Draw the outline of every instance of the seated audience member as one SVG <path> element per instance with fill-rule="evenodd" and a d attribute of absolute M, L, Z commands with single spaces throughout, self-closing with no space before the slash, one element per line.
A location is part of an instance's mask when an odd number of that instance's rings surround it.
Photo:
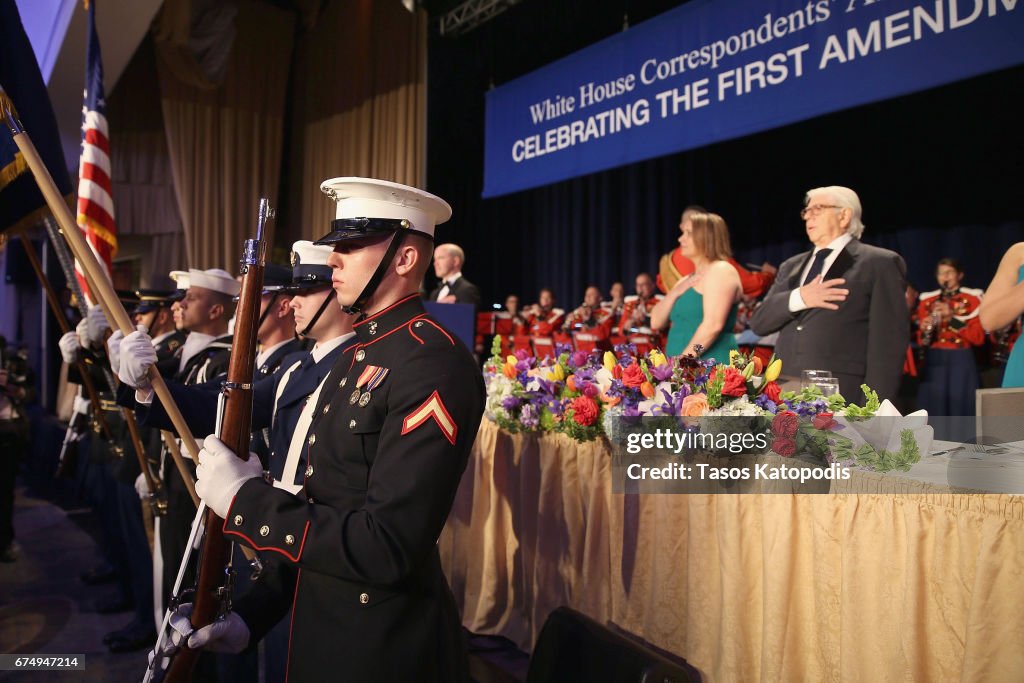
<path fill-rule="evenodd" d="M 730 350 L 738 350 L 733 332 L 742 291 L 739 275 L 728 261 L 731 251 L 728 229 L 724 220 L 716 214 L 692 211 L 683 216 L 680 223 L 680 251 L 696 265 L 694 272 L 678 281 L 651 311 L 651 326 L 660 330 L 669 329 L 665 353 L 670 356 L 689 354 L 711 358 L 721 362 L 728 362 Z"/>
<path fill-rule="evenodd" d="M 506 297 L 504 310 L 495 314 L 495 334 L 500 335 L 502 339 L 502 355 L 506 356 L 516 349 L 531 350 L 528 333 L 529 329 L 528 321 L 520 309 L 518 295 L 511 294 Z"/>

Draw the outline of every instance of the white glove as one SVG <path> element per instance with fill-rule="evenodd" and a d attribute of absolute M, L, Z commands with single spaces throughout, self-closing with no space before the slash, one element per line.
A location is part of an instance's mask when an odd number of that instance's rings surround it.
<path fill-rule="evenodd" d="M 191 625 L 192 603 L 184 603 L 171 616 L 169 621 L 171 628 L 169 641 L 163 648 L 163 654 L 171 654 L 179 648 L 183 641 L 187 641 L 187 646 L 193 650 L 202 648 L 210 652 L 234 654 L 242 652 L 248 645 L 250 638 L 250 630 L 242 618 L 232 611 L 212 623 L 197 630 Z"/>
<path fill-rule="evenodd" d="M 106 345 L 108 354 L 108 358 L 112 371 L 116 376 L 119 372 L 120 362 L 120 345 L 124 338 L 123 333 L 118 329 L 113 332 L 107 340 Z"/>
<path fill-rule="evenodd" d="M 100 306 L 96 305 L 89 308 L 86 316 L 87 326 L 87 337 L 89 344 L 93 347 L 101 347 L 105 331 L 110 328 L 110 326 Z"/>
<path fill-rule="evenodd" d="M 135 331 L 123 338 L 119 345 L 119 366 L 118 377 L 126 384 L 137 389 L 145 389 L 150 387 L 150 382 L 148 376 L 149 368 L 157 362 L 157 356 L 150 337 L 145 332 Z"/>
<path fill-rule="evenodd" d="M 89 415 L 90 403 L 89 400 L 76 395 L 73 401 L 73 414 L 80 414 Z"/>
<path fill-rule="evenodd" d="M 238 491 L 247 480 L 254 478 L 261 478 L 263 474 L 262 464 L 257 456 L 251 453 L 247 461 L 242 460 L 216 436 L 210 435 L 204 440 L 203 447 L 199 454 L 199 463 L 196 470 L 196 492 L 217 515 L 223 518 L 227 515 L 233 500 Z"/>
<path fill-rule="evenodd" d="M 80 345 L 84 345 L 88 344 L 88 321 L 87 317 L 84 317 L 77 325 L 75 330 L 78 336 Z"/>
<path fill-rule="evenodd" d="M 135 490 L 140 499 L 144 501 L 148 499 L 150 495 L 150 491 L 147 480 L 144 473 L 140 472 L 134 483 Z"/>
<path fill-rule="evenodd" d="M 78 333 L 74 331 L 69 331 L 60 338 L 58 345 L 64 362 L 70 365 L 75 363 L 78 357 L 78 353 L 81 348 Z"/>

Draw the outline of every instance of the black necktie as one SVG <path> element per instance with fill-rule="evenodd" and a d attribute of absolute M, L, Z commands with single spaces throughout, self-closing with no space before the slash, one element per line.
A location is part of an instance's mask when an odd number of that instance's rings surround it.
<path fill-rule="evenodd" d="M 824 263 L 828 256 L 832 253 L 832 249 L 828 248 L 822 248 L 814 255 L 814 260 L 802 284 L 806 285 L 815 279 L 819 275 L 822 273 Z"/>
<path fill-rule="evenodd" d="M 315 365 L 315 361 L 311 352 L 306 355 L 301 362 L 296 372 L 301 372 Z"/>

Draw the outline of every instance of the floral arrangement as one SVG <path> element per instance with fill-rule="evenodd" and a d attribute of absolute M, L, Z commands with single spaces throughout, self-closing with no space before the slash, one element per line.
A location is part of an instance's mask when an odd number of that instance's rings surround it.
<path fill-rule="evenodd" d="M 619 345 L 612 351 L 574 351 L 568 346 L 556 346 L 556 356 L 539 360 L 523 350 L 502 358 L 500 336 L 494 339 L 491 357 L 484 366 L 487 417 L 509 432 L 561 432 L 580 442 L 614 434 L 617 423 L 639 422 L 638 418 L 661 418 L 675 426 L 697 418 L 744 416 L 770 422 L 772 451 L 784 457 L 807 453 L 831 462 L 877 470 L 906 469 L 919 458 L 911 437 L 898 452 L 880 451 L 843 433 L 855 423 L 873 416 L 879 407 L 878 396 L 867 387 L 863 387 L 867 402 L 863 407 L 847 403 L 840 394 L 824 397 L 817 388 L 785 393 L 776 382 L 782 370 L 782 361 L 773 356 L 766 364 L 758 357 L 732 352 L 727 363 L 685 355 L 670 358 L 657 349 L 640 355 L 632 345 Z"/>

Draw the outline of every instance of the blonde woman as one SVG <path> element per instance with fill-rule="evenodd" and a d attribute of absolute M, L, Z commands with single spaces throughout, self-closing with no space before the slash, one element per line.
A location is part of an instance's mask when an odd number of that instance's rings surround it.
<path fill-rule="evenodd" d="M 689 211 L 684 213 L 680 223 L 679 251 L 695 263 L 695 271 L 675 284 L 651 311 L 651 328 L 663 330 L 671 325 L 665 350 L 667 355 L 694 354 L 728 363 L 729 351 L 737 349 L 733 332 L 742 288 L 738 273 L 728 260 L 732 256 L 728 228 L 721 216 L 711 213 Z"/>

